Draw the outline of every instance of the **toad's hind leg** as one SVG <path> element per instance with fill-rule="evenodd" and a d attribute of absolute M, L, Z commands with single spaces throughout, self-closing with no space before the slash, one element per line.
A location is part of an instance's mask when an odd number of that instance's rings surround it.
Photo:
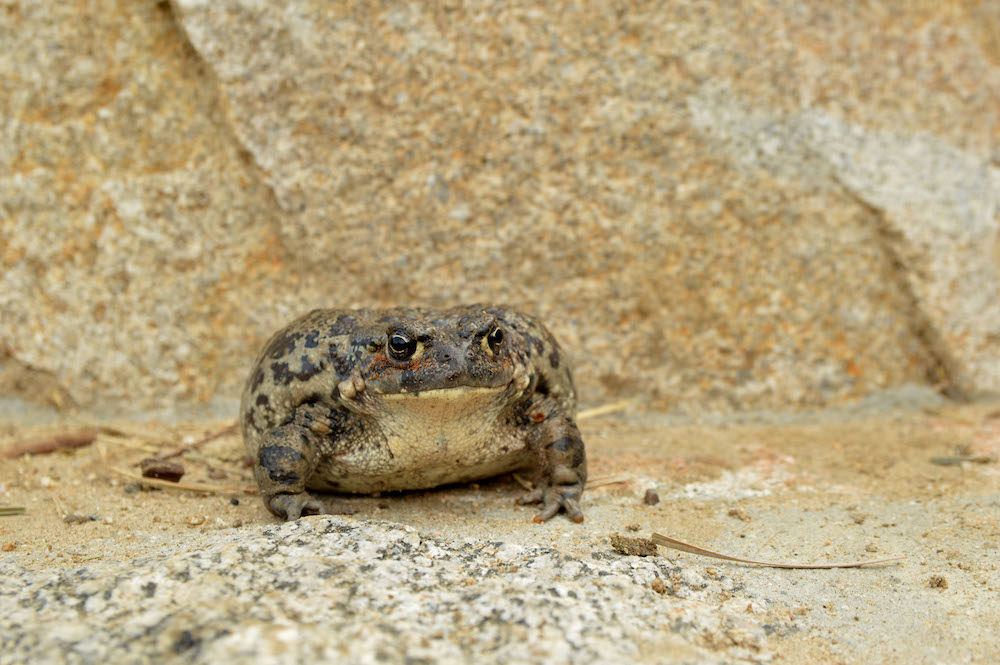
<path fill-rule="evenodd" d="M 327 512 L 322 503 L 305 491 L 306 483 L 316 466 L 315 447 L 310 439 L 311 431 L 293 421 L 278 427 L 266 433 L 257 454 L 254 470 L 265 506 L 276 515 L 290 521 L 298 519 L 302 514 L 323 514 Z"/>

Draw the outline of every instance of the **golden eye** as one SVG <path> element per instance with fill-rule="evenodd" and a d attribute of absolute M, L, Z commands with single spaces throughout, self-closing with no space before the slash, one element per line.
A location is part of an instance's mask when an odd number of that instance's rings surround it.
<path fill-rule="evenodd" d="M 495 327 L 487 336 L 487 343 L 489 347 L 495 354 L 498 350 L 503 343 L 504 339 L 504 333 L 499 327 Z"/>
<path fill-rule="evenodd" d="M 413 356 L 417 348 L 417 341 L 410 335 L 400 329 L 389 334 L 388 345 L 388 350 L 391 357 L 397 360 L 403 361 Z"/>

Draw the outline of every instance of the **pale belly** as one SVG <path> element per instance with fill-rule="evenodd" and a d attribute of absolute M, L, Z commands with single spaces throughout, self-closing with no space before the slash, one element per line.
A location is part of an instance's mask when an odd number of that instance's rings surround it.
<path fill-rule="evenodd" d="M 310 488 L 356 493 L 372 493 L 381 491 L 429 488 L 449 483 L 469 481 L 493 476 L 525 466 L 531 462 L 531 455 L 524 437 L 500 417 L 497 397 L 500 389 L 468 388 L 424 392 L 417 395 L 381 395 L 382 409 L 375 420 L 381 434 L 377 444 L 348 446 L 348 452 L 321 460 L 308 483 Z"/>

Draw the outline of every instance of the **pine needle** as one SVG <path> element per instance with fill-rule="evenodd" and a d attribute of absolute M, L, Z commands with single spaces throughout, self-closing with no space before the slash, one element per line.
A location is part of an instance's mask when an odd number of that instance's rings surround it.
<path fill-rule="evenodd" d="M 673 538 L 656 533 L 652 533 L 651 540 L 657 544 L 688 553 L 724 560 L 779 568 L 800 569 L 815 569 L 854 568 L 873 564 L 884 563 L 904 559 L 904 556 L 881 559 L 841 563 L 829 563 L 807 564 L 783 563 L 758 561 L 746 559 L 719 553 L 686 543 Z"/>

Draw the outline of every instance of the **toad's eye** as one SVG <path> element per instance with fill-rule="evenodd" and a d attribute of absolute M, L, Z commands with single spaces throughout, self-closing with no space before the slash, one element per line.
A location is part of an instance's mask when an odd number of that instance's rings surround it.
<path fill-rule="evenodd" d="M 487 342 L 491 351 L 496 353 L 504 340 L 504 333 L 499 327 L 495 327 L 487 336 Z"/>
<path fill-rule="evenodd" d="M 417 346 L 416 340 L 410 335 L 403 331 L 398 330 L 389 334 L 388 345 L 388 350 L 391 357 L 400 361 L 408 359 L 415 353 Z"/>

